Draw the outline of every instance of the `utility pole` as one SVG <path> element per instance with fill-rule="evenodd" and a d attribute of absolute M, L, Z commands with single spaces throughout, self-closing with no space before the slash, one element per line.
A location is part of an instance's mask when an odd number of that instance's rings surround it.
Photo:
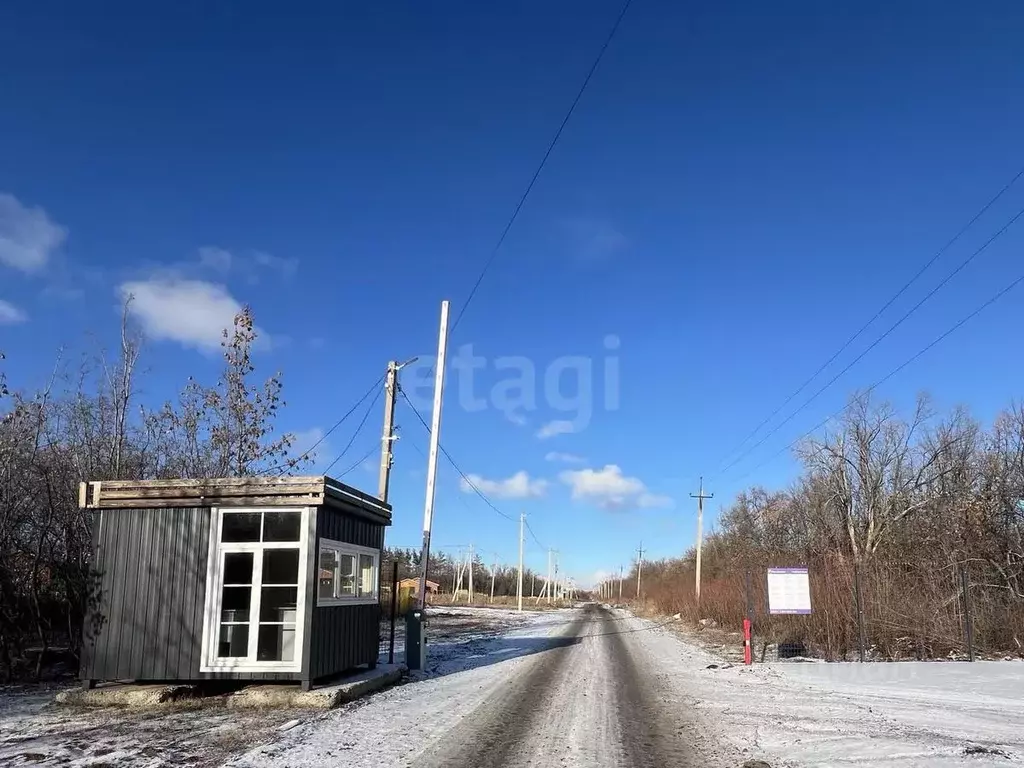
<path fill-rule="evenodd" d="M 638 551 L 637 583 L 636 595 L 639 600 L 641 593 L 641 579 L 643 559 L 643 553 L 642 540 Z"/>
<path fill-rule="evenodd" d="M 517 594 L 517 610 L 522 613 L 523 607 L 523 587 L 524 565 L 524 551 L 525 513 L 521 513 L 520 520 L 519 553 L 518 573 Z"/>
<path fill-rule="evenodd" d="M 698 499 L 697 536 L 696 555 L 695 592 L 695 601 L 699 612 L 701 588 L 701 567 L 702 545 L 703 500 L 713 498 L 713 494 L 705 494 L 703 487 L 703 480 L 701 475 L 698 495 L 690 493 L 690 497 Z"/>
<path fill-rule="evenodd" d="M 549 605 L 552 601 L 551 585 L 552 577 L 552 556 L 553 550 L 549 549 L 548 552 L 548 561 L 547 578 L 545 588 L 547 595 L 547 602 Z"/>
<path fill-rule="evenodd" d="M 536 573 L 532 571 L 531 586 L 531 597 L 534 597 L 536 593 L 535 587 L 536 583 Z"/>
<path fill-rule="evenodd" d="M 492 604 L 494 599 L 495 579 L 497 567 L 497 555 L 495 552 L 495 557 L 491 573 L 490 600 Z"/>
<path fill-rule="evenodd" d="M 422 551 L 422 571 L 420 576 L 419 601 L 421 610 L 426 608 L 426 594 L 432 522 L 436 482 L 438 448 L 440 431 L 448 325 L 449 301 L 442 301 L 435 378 L 433 407 L 428 459 Z"/>
<path fill-rule="evenodd" d="M 622 601 L 623 579 L 623 567 L 624 566 L 620 565 L 619 581 L 618 588 L 618 598 L 620 602 Z"/>
<path fill-rule="evenodd" d="M 397 390 L 397 374 L 399 367 L 397 361 L 389 361 L 387 371 L 385 385 L 385 408 L 378 490 L 378 498 L 383 502 L 387 503 L 391 468 L 393 462 L 394 418 Z"/>
<path fill-rule="evenodd" d="M 469 562 L 468 599 L 467 604 L 472 604 L 474 600 L 474 581 L 475 559 L 474 548 L 473 544 L 469 544 Z"/>

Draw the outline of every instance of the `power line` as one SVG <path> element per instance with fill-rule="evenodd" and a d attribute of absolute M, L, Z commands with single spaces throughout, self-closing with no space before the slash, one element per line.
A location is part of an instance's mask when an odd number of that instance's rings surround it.
<path fill-rule="evenodd" d="M 438 448 L 467 485 L 496 513 L 510 522 L 518 522 L 497 507 L 491 501 L 462 470 L 444 447 L 438 442 Z M 419 421 L 428 432 L 430 432 L 430 427 L 418 410 L 405 393 L 400 389 L 400 393 L 412 410 Z"/>
<path fill-rule="evenodd" d="M 294 468 L 300 462 L 304 460 L 322 443 L 357 409 L 384 380 L 386 374 L 378 378 L 356 403 L 329 429 L 308 449 L 298 457 L 284 462 L 269 469 L 268 473 L 280 469 L 282 475 L 286 470 Z"/>
<path fill-rule="evenodd" d="M 726 472 L 755 450 L 810 404 L 894 331 L 936 293 L 948 283 L 1024 215 L 1023 207 L 1005 224 L 982 245 L 964 260 L 937 285 L 858 355 L 786 418 L 770 430 L 757 442 L 741 453 L 719 472 Z"/>
<path fill-rule="evenodd" d="M 768 423 L 777 415 L 847 349 L 857 339 L 931 267 L 950 248 L 1024 175 L 1024 168 L 1021 168 L 1011 180 L 992 198 L 947 242 L 866 322 L 829 358 L 806 380 L 795 390 L 770 414 L 762 421 L 732 450 L 726 455 L 726 459 L 734 453 L 738 451 Z M 719 471 L 726 471 L 727 467 Z"/>
<path fill-rule="evenodd" d="M 1019 285 L 1024 282 L 1024 273 L 916 353 L 866 389 L 864 394 L 869 394 L 936 346 L 964 325 L 995 303 Z M 850 406 L 846 405 L 830 415 L 810 429 L 733 481 L 738 483 L 785 452 L 796 446 L 799 442 L 808 437 L 831 420 L 846 411 Z"/>
<path fill-rule="evenodd" d="M 569 108 L 542 157 L 540 162 L 511 215 L 453 324 L 450 333 L 454 332 L 475 295 L 524 205 L 589 84 L 605 53 L 617 32 L 623 19 L 633 0 L 626 0 L 610 32 L 604 42 Z"/>
<path fill-rule="evenodd" d="M 369 448 L 365 454 L 359 459 L 337 475 L 337 479 L 343 477 L 355 469 L 372 455 L 380 450 L 380 446 L 375 444 Z"/>
<path fill-rule="evenodd" d="M 383 391 L 382 389 L 378 389 L 376 395 L 367 408 L 362 418 L 345 447 L 324 470 L 325 475 L 349 450 L 362 429 L 365 425 L 372 410 L 379 400 Z"/>

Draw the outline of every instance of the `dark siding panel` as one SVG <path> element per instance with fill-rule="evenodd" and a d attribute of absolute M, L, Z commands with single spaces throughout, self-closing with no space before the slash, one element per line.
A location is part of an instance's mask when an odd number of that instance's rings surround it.
<path fill-rule="evenodd" d="M 105 510 L 95 514 L 100 529 L 93 561 L 100 583 L 98 611 L 104 622 L 93 638 L 82 677 L 101 679 L 196 679 L 198 671 L 209 521 L 210 511 L 202 508 L 173 509 Z"/>
<path fill-rule="evenodd" d="M 379 549 L 383 546 L 384 527 L 366 520 L 348 515 L 328 507 L 320 507 L 318 511 L 318 520 L 317 533 L 319 537 Z"/>

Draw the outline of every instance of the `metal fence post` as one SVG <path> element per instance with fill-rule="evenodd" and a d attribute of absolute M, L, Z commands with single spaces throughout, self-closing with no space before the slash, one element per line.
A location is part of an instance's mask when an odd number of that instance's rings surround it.
<path fill-rule="evenodd" d="M 389 664 L 394 664 L 395 633 L 397 610 L 398 573 L 399 564 L 397 558 L 393 563 L 393 574 L 391 594 L 390 628 L 389 651 Z"/>
<path fill-rule="evenodd" d="M 968 661 L 973 662 L 974 658 L 973 633 L 973 623 L 971 613 L 970 590 L 970 577 L 966 563 L 961 565 L 962 599 L 963 603 L 964 625 L 964 632 L 965 644 L 967 649 Z"/>
<path fill-rule="evenodd" d="M 744 662 L 746 666 L 752 664 L 752 624 L 754 611 L 753 602 L 751 578 L 751 571 L 747 569 L 745 575 L 746 609 L 746 617 L 744 621 Z"/>
<path fill-rule="evenodd" d="M 866 645 L 864 621 L 861 576 L 859 564 L 855 562 L 854 569 L 854 586 L 857 617 L 859 633 L 859 661 L 863 663 L 865 660 L 865 651 Z"/>

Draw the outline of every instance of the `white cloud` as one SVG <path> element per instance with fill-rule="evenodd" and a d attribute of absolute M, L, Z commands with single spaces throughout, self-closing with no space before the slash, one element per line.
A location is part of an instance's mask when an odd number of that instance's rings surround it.
<path fill-rule="evenodd" d="M 67 237 L 66 229 L 53 222 L 42 208 L 31 208 L 24 206 L 12 195 L 0 192 L 0 263 L 26 273 L 38 272 L 45 267 L 52 253 Z"/>
<path fill-rule="evenodd" d="M 467 475 L 469 482 L 464 478 L 460 480 L 460 488 L 467 493 L 474 493 L 473 488 L 470 483 L 486 495 L 506 499 L 539 497 L 545 494 L 549 483 L 542 479 L 531 480 L 526 471 L 519 471 L 510 477 L 502 480 L 491 480 L 472 474 Z"/>
<path fill-rule="evenodd" d="M 231 269 L 233 258 L 231 252 L 215 246 L 205 246 L 198 249 L 200 266 L 223 273 L 227 273 Z"/>
<path fill-rule="evenodd" d="M 575 454 L 562 452 L 553 451 L 548 453 L 544 456 L 546 461 L 570 464 L 580 464 L 585 463 L 586 459 L 583 457 Z"/>
<path fill-rule="evenodd" d="M 187 347 L 193 347 L 206 352 L 219 350 L 223 336 L 223 330 L 232 328 L 234 316 L 240 311 L 241 305 L 224 286 L 198 280 L 185 279 L 173 276 L 157 276 L 147 280 L 129 281 L 121 284 L 118 290 L 123 301 L 130 295 L 134 297 L 131 307 L 132 314 L 140 323 L 145 334 L 152 339 L 176 341 Z M 256 333 L 266 341 L 267 335 L 257 328 Z"/>
<path fill-rule="evenodd" d="M 610 464 L 601 469 L 566 470 L 560 473 L 559 478 L 562 482 L 571 488 L 571 495 L 574 500 L 591 502 L 603 509 L 613 510 L 631 507 L 647 508 L 672 505 L 671 499 L 651 493 L 640 479 L 623 475 L 621 468 L 616 465 Z"/>
<path fill-rule="evenodd" d="M 299 263 L 298 259 L 278 257 L 263 251 L 232 251 L 218 246 L 209 245 L 198 248 L 199 267 L 222 274 L 234 273 L 243 275 L 249 282 L 259 282 L 259 270 L 273 273 L 276 277 L 290 278 L 296 273 Z"/>
<path fill-rule="evenodd" d="M 572 421 L 564 420 L 554 420 L 543 425 L 536 434 L 536 437 L 542 440 L 547 439 L 562 434 L 569 434 L 575 432 L 575 427 Z"/>
<path fill-rule="evenodd" d="M 513 411 L 505 412 L 505 415 L 508 421 L 517 426 L 524 426 L 528 423 L 526 417 Z"/>
<path fill-rule="evenodd" d="M 27 316 L 24 312 L 14 305 L 4 300 L 0 300 L 0 325 L 10 325 L 17 324 L 27 321 Z"/>

